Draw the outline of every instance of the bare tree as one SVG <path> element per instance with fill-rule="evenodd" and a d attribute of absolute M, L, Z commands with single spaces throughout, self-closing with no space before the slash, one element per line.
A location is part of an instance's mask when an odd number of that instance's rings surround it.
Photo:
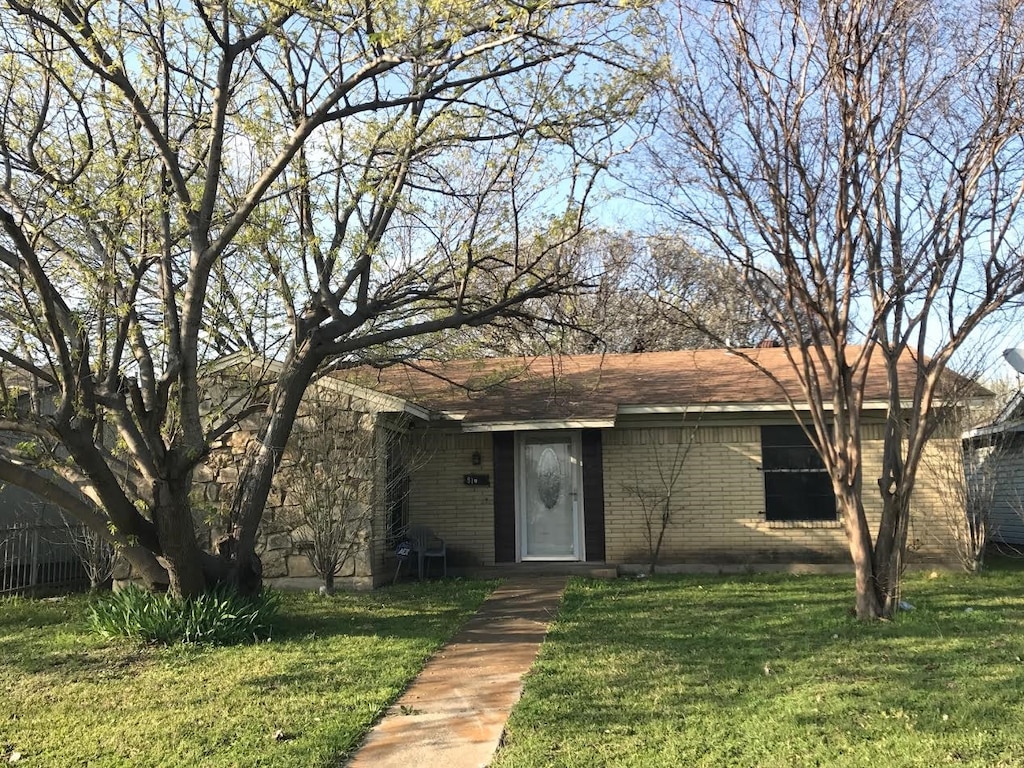
<path fill-rule="evenodd" d="M 335 577 L 341 575 L 343 566 L 368 544 L 374 509 L 368 498 L 373 477 L 361 477 L 349 467 L 336 465 L 337 455 L 333 445 L 324 445 L 330 432 L 320 432 L 318 437 L 325 440 L 302 440 L 303 454 L 289 474 L 292 493 L 297 502 L 296 522 L 301 526 L 300 543 L 327 592 L 333 594 Z M 373 432 L 369 431 L 350 441 L 348 447 L 354 456 L 372 458 Z"/>
<path fill-rule="evenodd" d="M 66 534 L 66 540 L 70 548 L 85 570 L 90 582 L 90 591 L 109 590 L 117 559 L 117 551 L 110 541 L 93 530 L 67 515 L 62 515 Z"/>
<path fill-rule="evenodd" d="M 575 289 L 528 302 L 529 317 L 506 318 L 484 328 L 467 328 L 452 338 L 448 357 L 464 357 L 476 354 L 493 355 L 623 353 L 701 348 L 720 345 L 722 338 L 737 346 L 753 346 L 774 333 L 754 303 L 742 273 L 722 259 L 697 252 L 683 238 L 662 233 L 653 235 L 600 230 L 584 234 L 574 250 L 570 268 L 577 284 Z"/>
<path fill-rule="evenodd" d="M 393 507 L 406 501 L 401 495 L 408 493 L 408 474 L 422 465 L 430 455 L 421 437 L 404 429 L 404 425 L 387 423 L 381 416 L 343 408 L 344 400 L 319 389 L 304 404 L 293 439 L 295 458 L 283 477 L 289 488 L 289 497 L 297 504 L 291 523 L 298 527 L 293 533 L 329 593 L 334 592 L 334 580 L 360 556 L 369 556 L 378 539 L 388 540 L 399 532 L 390 530 Z"/>
<path fill-rule="evenodd" d="M 898 607 L 912 496 L 926 443 L 936 427 L 938 397 L 964 381 L 946 371 L 951 359 L 972 332 L 1024 290 L 1018 233 L 1024 182 L 1024 40 L 1017 6 L 979 2 L 954 7 L 929 0 L 792 3 L 779 0 L 731 0 L 713 5 L 678 5 L 675 71 L 665 94 L 673 118 L 651 154 L 665 206 L 693 235 L 695 247 L 723 255 L 746 275 L 785 347 L 799 380 L 799 389 L 787 395 L 810 409 L 810 436 L 830 473 L 856 573 L 857 615 L 863 619 L 891 615 Z M 882 366 L 889 383 L 882 472 L 877 479 L 883 510 L 877 535 L 872 537 L 863 503 L 862 422 L 864 384 L 869 366 Z"/>
<path fill-rule="evenodd" d="M 703 348 L 719 345 L 722 338 L 737 346 L 753 346 L 771 331 L 751 298 L 743 274 L 726 261 L 697 251 L 682 238 L 663 234 L 641 237 L 627 234 L 612 237 L 595 266 L 597 288 L 591 293 L 567 298 L 560 296 L 546 300 L 560 308 L 558 332 L 568 336 L 569 351 L 637 352 Z"/>
<path fill-rule="evenodd" d="M 943 507 L 948 532 L 954 543 L 956 556 L 965 571 L 975 573 L 983 570 L 985 554 L 993 526 L 992 516 L 994 499 L 999 480 L 992 464 L 986 463 L 985 459 L 992 447 L 978 451 L 966 452 L 962 455 L 962 462 L 955 461 L 954 455 L 948 454 L 925 461 L 925 466 L 948 501 Z"/>
<path fill-rule="evenodd" d="M 984 427 L 995 422 L 1010 396 L 1011 390 L 1008 382 L 996 380 L 987 383 L 996 396 L 985 401 L 944 402 L 937 432 L 947 441 L 955 441 L 961 450 L 926 450 L 920 470 L 942 497 L 941 512 L 944 529 L 935 534 L 952 542 L 957 560 L 965 572 L 974 573 L 983 570 L 986 551 L 996 527 L 995 510 L 997 494 L 1001 493 L 1003 482 L 1012 478 L 1002 477 L 997 458 L 1003 446 L 1004 436 L 998 433 L 991 434 Z M 973 429 L 981 427 L 983 434 L 974 433 Z"/>
<path fill-rule="evenodd" d="M 667 431 L 679 434 L 671 449 L 661 450 L 655 445 L 648 460 L 643 465 L 645 469 L 641 470 L 638 462 L 634 462 L 634 477 L 632 483 L 623 483 L 622 489 L 639 502 L 644 537 L 648 550 L 648 573 L 653 574 L 658 563 L 666 534 L 673 523 L 677 521 L 685 506 L 685 498 L 682 491 L 685 464 L 696 441 L 700 420 L 699 416 L 694 423 Z"/>
<path fill-rule="evenodd" d="M 346 4 L 219 2 L 6 2 L 0 8 L 0 248 L 0 359 L 49 391 L 54 408 L 43 415 L 22 410 L 0 420 L 0 430 L 40 442 L 48 460 L 32 464 L 0 450 L 0 480 L 26 487 L 115 538 L 140 576 L 186 596 L 222 580 L 255 590 L 261 571 L 254 544 L 266 501 L 306 386 L 326 369 L 400 357 L 415 338 L 522 312 L 523 301 L 563 290 L 574 279 L 564 265 L 584 220 L 595 175 L 618 146 L 621 127 L 639 108 L 638 77 L 652 50 L 641 37 L 643 7 L 593 0 L 541 4 L 456 2 Z M 255 411 L 263 414 L 262 429 L 242 469 L 229 515 L 237 524 L 237 539 L 212 556 L 199 546 L 189 502 L 192 474 L 215 442 Z M 203 365 L 218 355 L 240 348 L 281 362 L 277 376 L 238 402 L 204 403 Z"/>

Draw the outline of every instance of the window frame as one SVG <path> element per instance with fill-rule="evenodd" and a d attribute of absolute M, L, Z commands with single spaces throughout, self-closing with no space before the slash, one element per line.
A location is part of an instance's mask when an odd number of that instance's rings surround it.
<path fill-rule="evenodd" d="M 829 523 L 838 521 L 838 510 L 830 477 L 819 454 L 800 424 L 761 425 L 761 461 L 765 503 L 764 516 L 768 523 Z"/>

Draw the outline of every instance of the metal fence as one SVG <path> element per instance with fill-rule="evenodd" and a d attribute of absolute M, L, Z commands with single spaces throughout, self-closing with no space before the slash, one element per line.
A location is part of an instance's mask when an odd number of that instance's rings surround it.
<path fill-rule="evenodd" d="M 65 526 L 18 523 L 0 527 L 0 595 L 35 595 L 88 589 L 89 579 L 84 567 L 75 553 L 72 543 L 78 532 Z"/>

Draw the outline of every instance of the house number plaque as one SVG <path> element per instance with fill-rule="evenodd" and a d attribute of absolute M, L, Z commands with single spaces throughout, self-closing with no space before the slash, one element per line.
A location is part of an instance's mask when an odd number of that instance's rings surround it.
<path fill-rule="evenodd" d="M 464 484 L 468 486 L 490 486 L 490 476 L 487 474 L 466 474 L 464 477 Z"/>

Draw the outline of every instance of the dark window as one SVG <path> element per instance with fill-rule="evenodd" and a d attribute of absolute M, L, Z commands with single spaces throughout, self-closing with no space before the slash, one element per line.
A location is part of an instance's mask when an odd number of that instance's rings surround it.
<path fill-rule="evenodd" d="M 761 428 L 762 462 L 765 486 L 766 520 L 771 521 L 836 521 L 836 504 L 830 478 L 818 453 L 801 427 L 794 426 L 765 426 Z"/>

